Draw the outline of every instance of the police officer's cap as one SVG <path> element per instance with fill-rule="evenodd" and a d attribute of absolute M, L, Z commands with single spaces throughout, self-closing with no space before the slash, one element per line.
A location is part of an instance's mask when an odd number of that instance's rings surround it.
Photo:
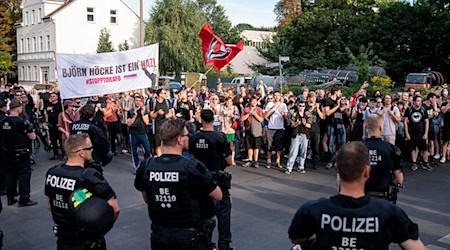
<path fill-rule="evenodd" d="M 16 98 L 12 99 L 9 106 L 10 110 L 14 109 L 21 106 L 20 102 L 16 99 L 14 99 Z"/>
<path fill-rule="evenodd" d="M 79 231 L 80 237 L 87 240 L 95 240 L 105 235 L 114 225 L 114 212 L 112 207 L 103 199 L 96 197 L 92 197 L 92 193 L 85 189 L 79 189 L 71 193 L 69 205 L 74 214 L 75 219 L 75 223 Z"/>

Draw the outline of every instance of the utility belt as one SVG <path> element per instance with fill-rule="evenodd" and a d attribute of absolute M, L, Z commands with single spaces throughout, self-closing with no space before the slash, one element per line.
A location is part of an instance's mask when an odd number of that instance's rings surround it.
<path fill-rule="evenodd" d="M 389 192 L 381 192 L 369 191 L 368 190 L 367 195 L 378 197 L 387 199 L 389 196 Z"/>
<path fill-rule="evenodd" d="M 228 189 L 232 188 L 231 187 L 231 184 L 232 174 L 223 170 L 216 170 L 214 171 L 210 171 L 213 177 L 213 178 L 221 188 Z"/>

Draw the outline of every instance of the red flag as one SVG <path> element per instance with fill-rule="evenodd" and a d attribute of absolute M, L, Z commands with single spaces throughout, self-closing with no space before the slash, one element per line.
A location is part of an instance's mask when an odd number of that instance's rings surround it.
<path fill-rule="evenodd" d="M 242 40 L 235 46 L 228 46 L 223 42 L 221 38 L 212 33 L 211 24 L 205 24 L 200 32 L 198 36 L 202 41 L 202 54 L 205 65 L 214 65 L 217 72 L 218 71 L 229 63 L 238 53 L 242 51 L 244 46 Z"/>

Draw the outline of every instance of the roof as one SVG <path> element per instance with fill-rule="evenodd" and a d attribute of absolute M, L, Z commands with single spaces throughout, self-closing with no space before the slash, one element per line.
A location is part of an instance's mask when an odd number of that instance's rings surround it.
<path fill-rule="evenodd" d="M 240 36 L 250 41 L 257 42 L 263 42 L 264 39 L 270 39 L 271 41 L 272 37 L 277 33 L 273 32 L 265 31 L 247 30 L 243 30 Z"/>

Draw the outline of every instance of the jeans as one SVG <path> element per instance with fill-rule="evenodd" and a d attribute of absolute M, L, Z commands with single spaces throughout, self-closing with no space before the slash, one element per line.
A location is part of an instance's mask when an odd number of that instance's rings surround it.
<path fill-rule="evenodd" d="M 328 149 L 329 159 L 328 163 L 333 163 L 335 159 L 334 145 L 337 139 L 338 146 L 342 146 L 346 141 L 346 134 L 345 127 L 342 123 L 342 127 L 338 128 L 334 125 L 329 125 L 327 126 L 328 144 Z"/>
<path fill-rule="evenodd" d="M 299 155 L 300 161 L 299 165 L 299 169 L 304 169 L 305 162 L 307 154 L 308 143 L 308 139 L 306 135 L 307 134 L 297 134 L 296 137 L 292 138 L 290 147 L 288 160 L 287 165 L 287 170 L 292 171 L 293 167 L 298 154 Z"/>
<path fill-rule="evenodd" d="M 132 151 L 132 154 L 133 164 L 136 170 L 139 166 L 140 162 L 137 150 L 138 146 L 142 146 L 144 149 L 144 159 L 145 161 L 150 158 L 150 150 L 151 150 L 149 142 L 146 134 L 130 134 L 130 139 Z"/>

